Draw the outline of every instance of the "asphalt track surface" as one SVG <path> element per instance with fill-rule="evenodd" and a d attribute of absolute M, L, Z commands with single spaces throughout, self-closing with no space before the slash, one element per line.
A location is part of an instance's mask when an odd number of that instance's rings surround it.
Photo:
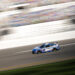
<path fill-rule="evenodd" d="M 5 70 L 17 68 L 29 66 L 40 64 L 48 63 L 53 62 L 64 60 L 72 58 L 75 58 L 75 39 L 69 39 L 71 40 L 66 40 L 58 41 L 58 42 L 61 47 L 61 49 L 59 51 L 47 53 L 37 54 L 32 54 L 31 50 L 35 47 L 39 45 L 40 45 L 40 44 L 28 46 L 26 46 L 14 48 L 2 50 L 0 50 L 0 71 Z"/>

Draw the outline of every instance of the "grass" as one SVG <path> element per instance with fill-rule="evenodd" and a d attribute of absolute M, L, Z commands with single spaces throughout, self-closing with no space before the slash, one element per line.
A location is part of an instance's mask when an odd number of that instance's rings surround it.
<path fill-rule="evenodd" d="M 75 75 L 75 59 L 70 59 L 72 60 L 67 60 L 59 62 L 54 63 L 50 63 L 41 65 L 28 67 L 17 69 L 5 71 L 1 71 L 0 74 L 1 75 Z"/>

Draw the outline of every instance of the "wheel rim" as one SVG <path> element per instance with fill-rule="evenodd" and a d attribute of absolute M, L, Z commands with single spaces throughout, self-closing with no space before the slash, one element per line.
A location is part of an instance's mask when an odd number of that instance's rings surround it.
<path fill-rule="evenodd" d="M 37 54 L 41 53 L 41 51 L 38 51 Z"/>

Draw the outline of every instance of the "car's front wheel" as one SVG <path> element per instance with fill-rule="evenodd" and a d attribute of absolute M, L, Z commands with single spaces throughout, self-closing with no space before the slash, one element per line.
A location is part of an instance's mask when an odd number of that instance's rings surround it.
<path fill-rule="evenodd" d="M 34 50 L 33 52 L 32 50 L 32 54 L 35 54 Z"/>
<path fill-rule="evenodd" d="M 40 54 L 41 52 L 42 51 L 37 51 L 37 54 Z"/>

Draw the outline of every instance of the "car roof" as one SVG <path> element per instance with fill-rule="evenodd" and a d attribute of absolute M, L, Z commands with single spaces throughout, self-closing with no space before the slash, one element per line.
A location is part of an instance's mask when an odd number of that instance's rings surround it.
<path fill-rule="evenodd" d="M 53 43 L 44 43 L 45 46 L 50 45 L 56 45 Z M 43 44 L 42 43 L 42 45 L 43 45 Z"/>

